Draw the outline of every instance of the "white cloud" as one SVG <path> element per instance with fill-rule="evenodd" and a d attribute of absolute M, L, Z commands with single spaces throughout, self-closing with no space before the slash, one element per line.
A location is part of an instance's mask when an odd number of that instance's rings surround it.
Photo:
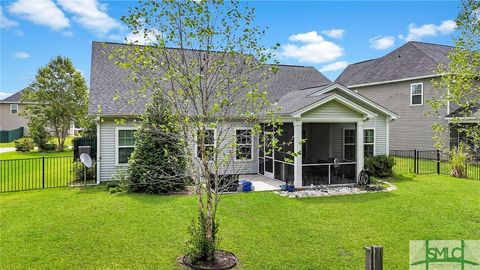
<path fill-rule="evenodd" d="M 16 15 L 20 17 L 28 20 L 36 24 L 46 26 L 54 30 L 58 30 L 66 28 L 70 26 L 68 18 L 64 14 L 51 0 L 18 0 L 12 4 L 8 8 L 9 12 Z"/>
<path fill-rule="evenodd" d="M 322 33 L 332 38 L 336 38 L 339 39 L 343 38 L 345 31 L 344 29 L 329 29 L 331 30 L 326 30 L 322 31 Z"/>
<path fill-rule="evenodd" d="M 0 91 L 0 100 L 2 100 L 12 95 L 12 93 L 9 93 Z"/>
<path fill-rule="evenodd" d="M 293 42 L 298 42 L 298 44 L 289 43 L 282 45 L 279 55 L 283 57 L 295 59 L 299 62 L 311 63 L 318 64 L 333 61 L 344 55 L 344 49 L 338 45 L 332 42 L 324 40 L 324 38 L 315 31 L 296 34 L 289 37 L 289 40 Z"/>
<path fill-rule="evenodd" d="M 369 39 L 371 49 L 372 48 L 373 48 L 377 50 L 384 50 L 392 47 L 395 43 L 395 38 L 392 36 L 382 36 L 380 35 Z"/>
<path fill-rule="evenodd" d="M 26 52 L 15 52 L 14 55 L 15 58 L 21 59 L 25 59 L 30 58 L 30 54 Z"/>
<path fill-rule="evenodd" d="M 339 61 L 327 65 L 319 69 L 320 72 L 325 72 L 336 71 L 341 70 L 347 67 L 348 66 L 348 62 L 346 61 Z"/>
<path fill-rule="evenodd" d="M 8 29 L 13 27 L 17 27 L 19 24 L 15 21 L 11 20 L 4 16 L 3 11 L 1 6 L 0 9 L 0 28 Z"/>
<path fill-rule="evenodd" d="M 456 25 L 455 21 L 451 20 L 447 20 L 442 22 L 442 23 L 438 25 L 432 24 L 425 24 L 421 26 L 417 27 L 414 23 L 411 23 L 408 28 L 408 34 L 405 36 L 399 35 L 400 38 L 406 40 L 406 41 L 419 40 L 426 36 L 431 36 L 446 35 L 452 33 L 455 29 Z"/>
<path fill-rule="evenodd" d="M 135 34 L 131 32 L 125 37 L 127 42 L 136 44 L 145 45 L 151 44 L 157 42 L 157 38 L 160 34 L 157 30 L 153 29 L 155 30 L 148 30 L 146 36 L 144 32 L 140 32 Z"/>
<path fill-rule="evenodd" d="M 97 34 L 102 35 L 107 35 L 110 31 L 121 28 L 121 25 L 118 21 L 111 17 L 106 13 L 107 5 L 103 5 L 99 4 L 97 0 L 58 0 L 58 2 L 63 9 L 68 12 L 74 14 L 73 20 L 81 25 L 87 29 Z"/>

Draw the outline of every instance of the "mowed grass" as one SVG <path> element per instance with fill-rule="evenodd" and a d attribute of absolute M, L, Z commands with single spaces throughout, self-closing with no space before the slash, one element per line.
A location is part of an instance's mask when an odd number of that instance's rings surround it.
<path fill-rule="evenodd" d="M 62 152 L 42 152 L 34 151 L 22 153 L 23 152 L 12 152 L 0 153 L 0 191 L 10 191 L 36 189 L 44 187 L 49 187 L 68 186 L 75 177 L 73 169 L 73 150 L 67 150 Z"/>
<path fill-rule="evenodd" d="M 221 203 L 219 213 L 221 248 L 234 252 L 239 257 L 240 269 L 364 269 L 364 247 L 373 244 L 384 245 L 385 269 L 408 269 L 409 241 L 416 239 L 478 239 L 480 235 L 480 181 L 457 179 L 445 176 L 425 175 L 413 177 L 408 176 L 394 182 L 398 186 L 397 190 L 390 192 L 303 199 L 285 198 L 270 192 L 226 195 Z M 0 268 L 5 269 L 178 269 L 174 259 L 184 252 L 184 243 L 188 237 L 187 228 L 195 215 L 196 199 L 192 196 L 161 196 L 130 194 L 109 194 L 104 187 L 71 188 L 18 192 L 0 194 L 1 214 Z"/>

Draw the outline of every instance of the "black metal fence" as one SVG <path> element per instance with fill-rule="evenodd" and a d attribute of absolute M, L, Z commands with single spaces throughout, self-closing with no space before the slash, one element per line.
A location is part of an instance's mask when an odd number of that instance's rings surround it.
<path fill-rule="evenodd" d="M 45 157 L 21 159 L 0 160 L 0 192 L 21 191 L 38 189 L 64 187 L 87 184 L 92 184 L 96 183 L 95 167 L 84 170 L 83 164 L 75 161 L 73 156 L 56 156 L 54 157 Z M 85 183 L 85 175 L 87 180 Z"/>
<path fill-rule="evenodd" d="M 450 175 L 452 168 L 448 154 L 438 150 L 390 150 L 390 155 L 394 158 L 395 162 L 394 171 L 397 173 L 432 174 L 441 174 Z M 473 179 L 480 180 L 480 156 L 474 156 L 470 163 L 467 166 L 467 177 Z"/>

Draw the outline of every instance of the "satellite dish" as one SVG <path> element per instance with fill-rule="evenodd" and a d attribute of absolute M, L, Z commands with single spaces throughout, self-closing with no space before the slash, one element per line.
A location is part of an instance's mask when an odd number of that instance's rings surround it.
<path fill-rule="evenodd" d="M 80 155 L 80 159 L 81 161 L 86 167 L 91 168 L 92 166 L 92 161 L 91 157 L 87 154 L 85 153 L 83 153 Z"/>

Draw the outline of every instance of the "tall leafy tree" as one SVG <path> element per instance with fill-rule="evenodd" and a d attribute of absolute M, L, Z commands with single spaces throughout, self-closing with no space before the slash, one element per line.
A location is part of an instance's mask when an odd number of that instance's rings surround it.
<path fill-rule="evenodd" d="M 456 126 L 460 132 L 471 142 L 478 145 L 480 141 L 480 125 L 474 123 L 466 124 L 460 124 L 465 117 L 473 117 L 480 106 L 480 2 L 475 0 L 464 0 L 462 3 L 462 8 L 456 19 L 456 33 L 453 37 L 455 47 L 448 56 L 450 61 L 447 66 L 439 65 L 438 74 L 442 76 L 433 81 L 434 86 L 442 92 L 440 97 L 429 100 L 429 104 L 432 106 L 435 116 L 443 118 L 447 107 L 451 104 L 458 108 L 457 113 L 450 122 Z M 438 148 L 444 148 L 448 147 L 445 139 L 449 130 L 448 124 L 440 121 L 432 125 L 435 132 L 435 140 Z"/>
<path fill-rule="evenodd" d="M 30 121 L 34 121 L 38 111 L 42 112 L 48 128 L 52 129 L 58 141 L 58 150 L 63 150 L 65 140 L 72 122 L 80 122 L 87 114 L 88 101 L 86 84 L 84 79 L 80 72 L 76 69 L 70 59 L 62 56 L 58 56 L 53 59 L 45 66 L 39 69 L 35 78 L 26 92 L 22 94 L 22 100 L 28 104 L 25 110 L 25 115 Z"/>
<path fill-rule="evenodd" d="M 241 168 L 234 157 L 237 153 L 235 137 L 235 126 L 249 126 L 253 128 L 251 136 L 254 136 L 260 132 L 259 117 L 272 115 L 271 105 L 265 85 L 265 80 L 276 70 L 275 66 L 266 64 L 272 57 L 272 52 L 277 45 L 268 49 L 262 45 L 261 40 L 266 31 L 254 24 L 254 9 L 237 1 L 228 2 L 220 1 L 165 1 L 143 0 L 122 19 L 134 34 L 142 36 L 149 46 L 119 46 L 120 49 L 108 57 L 119 66 L 129 71 L 134 96 L 127 93 L 114 99 L 134 101 L 130 97 L 148 96 L 152 92 L 158 92 L 170 106 L 170 113 L 178 122 L 180 141 L 185 151 L 186 173 L 191 180 L 198 203 L 198 219 L 193 228 L 188 254 L 192 260 L 212 260 L 217 250 L 217 211 L 222 195 L 236 179 L 230 176 Z M 274 125 L 279 121 L 273 116 L 270 124 Z"/>

